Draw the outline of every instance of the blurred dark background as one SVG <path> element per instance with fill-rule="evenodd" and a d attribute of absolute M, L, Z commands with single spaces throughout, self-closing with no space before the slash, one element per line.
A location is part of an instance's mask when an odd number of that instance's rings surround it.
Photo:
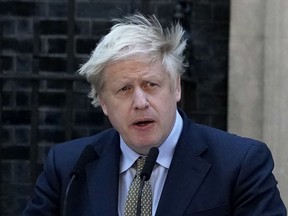
<path fill-rule="evenodd" d="M 179 19 L 185 29 L 188 42 L 186 53 L 186 60 L 190 66 L 182 79 L 183 95 L 179 106 L 196 122 L 226 130 L 227 106 L 227 88 L 229 21 L 230 0 L 149 0 L 102 0 L 0 0 L 0 160 L 1 164 L 0 175 L 0 215 L 7 216 L 16 216 L 20 214 L 33 191 L 32 187 L 36 177 L 41 170 L 49 148 L 53 145 L 67 140 L 92 135 L 110 126 L 100 109 L 93 108 L 87 96 L 89 86 L 84 79 L 76 75 L 80 64 L 84 63 L 90 53 L 95 47 L 102 35 L 108 32 L 111 25 L 111 18 L 116 18 L 129 13 L 139 11 L 145 14 L 155 14 L 164 25 Z"/>

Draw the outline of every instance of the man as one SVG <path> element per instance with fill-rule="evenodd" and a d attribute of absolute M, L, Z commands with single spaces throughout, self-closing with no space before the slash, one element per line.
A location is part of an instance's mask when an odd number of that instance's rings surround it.
<path fill-rule="evenodd" d="M 215 216 L 232 215 L 236 216 L 287 215 L 277 187 L 277 182 L 272 174 L 273 166 L 272 156 L 266 145 L 258 141 L 229 134 L 225 132 L 193 123 L 182 111 L 177 109 L 177 103 L 181 97 L 180 77 L 184 70 L 183 53 L 185 42 L 182 38 L 184 31 L 178 23 L 164 30 L 155 17 L 146 18 L 139 13 L 117 21 L 109 33 L 100 41 L 89 60 L 80 68 L 80 74 L 85 75 L 91 84 L 90 96 L 95 107 L 100 105 L 114 127 L 94 136 L 76 140 L 53 146 L 49 154 L 43 170 L 36 183 L 35 196 L 27 206 L 23 215 L 52 215 L 60 215 L 63 210 L 70 216 L 82 216 L 136 215 L 136 205 L 130 203 L 130 187 L 139 174 L 135 176 L 135 162 L 140 157 L 147 155 L 152 146 L 159 148 L 159 155 L 149 180 L 144 184 L 143 195 L 147 183 L 150 193 L 144 195 L 139 209 L 147 215 L 168 216 L 192 215 Z M 95 157 L 85 162 L 78 178 L 68 187 L 72 170 L 86 145 L 91 145 L 96 153 Z M 145 209 L 141 205 L 148 206 L 150 213 Z M 135 194 L 139 194 L 138 185 Z M 146 201 L 152 195 L 152 201 Z"/>

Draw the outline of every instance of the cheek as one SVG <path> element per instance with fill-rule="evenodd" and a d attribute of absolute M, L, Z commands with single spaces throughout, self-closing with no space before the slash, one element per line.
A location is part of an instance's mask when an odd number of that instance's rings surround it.
<path fill-rule="evenodd" d="M 104 100 L 101 104 L 102 109 L 105 115 L 109 117 L 109 119 L 113 120 L 118 119 L 124 118 L 125 120 L 125 115 L 127 115 L 127 111 L 129 110 L 128 104 L 126 101 L 120 100 Z"/>
<path fill-rule="evenodd" d="M 181 98 L 181 89 L 180 91 L 177 87 L 176 89 L 170 89 L 165 92 L 163 97 L 166 104 L 168 103 L 173 104 L 177 104 L 177 102 L 179 102 Z"/>
<path fill-rule="evenodd" d="M 108 115 L 107 115 L 109 120 L 111 124 L 118 132 L 122 134 L 126 129 L 126 125 L 128 117 L 127 115 L 123 114 L 123 112 L 114 111 L 108 110 Z"/>

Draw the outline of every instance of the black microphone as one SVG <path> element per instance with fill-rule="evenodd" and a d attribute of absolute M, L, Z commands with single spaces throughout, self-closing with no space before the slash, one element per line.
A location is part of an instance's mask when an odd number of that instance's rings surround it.
<path fill-rule="evenodd" d="M 91 145 L 87 145 L 82 152 L 79 158 L 74 166 L 72 171 L 70 175 L 70 180 L 66 189 L 64 198 L 63 203 L 62 212 L 62 216 L 66 216 L 67 212 L 67 207 L 69 194 L 71 186 L 75 179 L 76 179 L 81 175 L 84 170 L 86 165 L 91 162 L 95 160 L 97 157 L 98 156 L 94 149 L 95 148 Z"/>
<path fill-rule="evenodd" d="M 152 173 L 152 171 L 156 162 L 159 152 L 158 148 L 156 147 L 152 147 L 149 152 L 147 157 L 143 168 L 141 173 L 140 174 L 140 179 L 146 181 L 148 181 L 149 180 Z"/>
<path fill-rule="evenodd" d="M 97 155 L 95 151 L 93 146 L 91 145 L 87 145 L 82 152 L 73 169 L 70 176 L 72 178 L 74 174 L 77 179 L 81 174 L 85 168 L 85 166 L 89 163 L 93 161 L 97 158 Z"/>
<path fill-rule="evenodd" d="M 149 152 L 147 157 L 143 168 L 141 173 L 140 174 L 141 183 L 140 184 L 139 190 L 137 203 L 137 207 L 136 216 L 140 216 L 141 214 L 141 201 L 143 189 L 145 181 L 148 181 L 150 178 L 159 153 L 159 151 L 157 147 L 152 147 Z"/>

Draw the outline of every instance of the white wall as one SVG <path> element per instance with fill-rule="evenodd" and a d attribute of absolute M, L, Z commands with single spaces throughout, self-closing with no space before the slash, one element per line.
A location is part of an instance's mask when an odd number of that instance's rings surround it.
<path fill-rule="evenodd" d="M 258 139 L 267 143 L 271 150 L 275 161 L 275 168 L 274 173 L 279 183 L 279 187 L 281 195 L 287 207 L 288 205 L 288 0 L 282 0 L 264 1 L 262 0 L 231 0 L 230 46 L 229 61 L 229 75 L 228 130 L 233 133 Z"/>

